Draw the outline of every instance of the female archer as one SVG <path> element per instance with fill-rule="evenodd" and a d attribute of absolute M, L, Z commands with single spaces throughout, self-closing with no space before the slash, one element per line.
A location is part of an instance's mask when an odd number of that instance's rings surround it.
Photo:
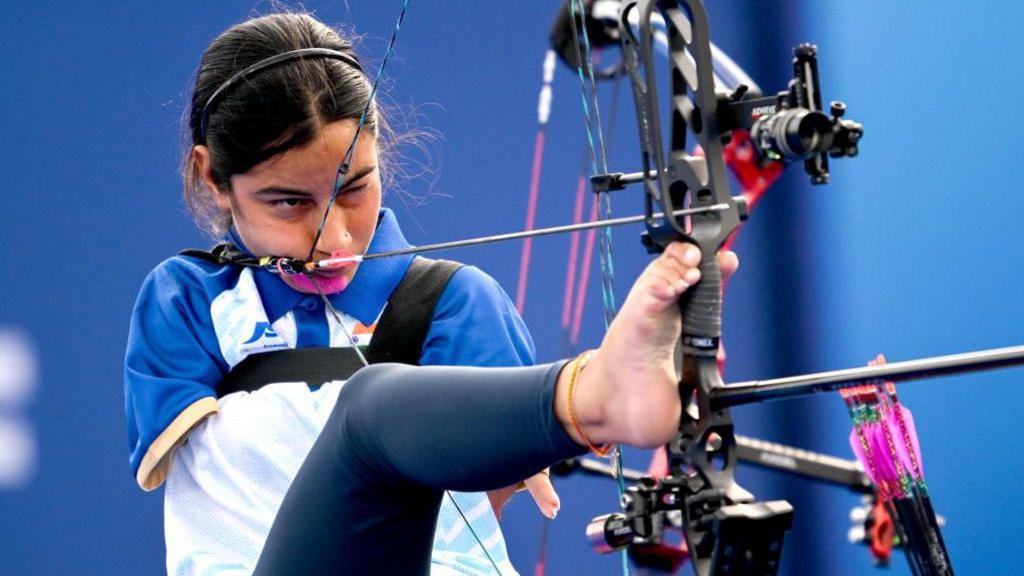
<path fill-rule="evenodd" d="M 252 19 L 223 32 L 209 47 L 199 64 L 189 117 L 190 146 L 185 163 L 186 199 L 202 225 L 228 241 L 211 252 L 190 251 L 161 263 L 145 280 L 133 312 L 125 363 L 126 411 L 133 471 L 144 490 L 165 484 L 165 524 L 168 572 L 175 574 L 286 573 L 513 574 L 495 518 L 487 513 L 461 531 L 465 511 L 489 506 L 482 489 L 499 508 L 511 485 L 524 478 L 544 514 L 553 515 L 559 503 L 542 470 L 547 464 L 582 451 L 594 442 L 661 443 L 678 422 L 679 409 L 671 358 L 680 323 L 674 300 L 699 277 L 697 249 L 675 244 L 642 275 L 600 351 L 569 364 L 512 369 L 533 362 L 532 341 L 503 291 L 478 269 L 410 257 L 384 258 L 303 275 L 266 269 L 264 255 L 317 261 L 407 247 L 392 212 L 381 208 L 381 166 L 386 160 L 386 126 L 349 42 L 308 15 L 281 14 Z M 348 175 L 334 198 L 338 161 L 355 140 Z M 365 359 L 447 367 L 403 369 L 392 364 L 355 371 Z M 619 386 L 628 369 L 630 385 Z"/>
<path fill-rule="evenodd" d="M 502 288 L 481 270 L 406 256 L 356 264 L 307 277 L 239 266 L 247 257 L 271 255 L 305 258 L 310 252 L 341 160 L 370 97 L 370 85 L 348 41 L 307 14 L 274 14 L 234 26 L 215 39 L 202 57 L 192 93 L 184 174 L 186 201 L 201 226 L 226 242 L 214 258 L 194 250 L 161 263 L 146 279 L 134 309 L 125 363 L 126 404 L 132 467 L 140 486 L 150 491 L 165 482 L 165 526 L 170 574 L 206 573 L 208 567 L 251 571 L 280 501 L 337 398 L 338 384 L 319 387 L 271 386 L 249 391 L 225 388 L 225 377 L 266 352 L 289 349 L 370 346 L 366 356 L 426 365 L 516 366 L 533 364 L 533 342 Z M 381 111 L 371 104 L 346 179 L 317 242 L 313 260 L 408 247 L 392 211 L 382 208 L 382 173 L 388 159 L 388 129 Z M 442 504 L 434 557 L 437 574 L 491 572 L 489 560 L 507 566 L 507 556 L 497 523 L 483 494 L 455 494 Z M 546 516 L 555 514 L 559 502 L 546 476 L 540 475 L 525 482 Z M 231 80 L 251 66 L 302 49 L 320 49 L 316 53 L 281 61 Z M 489 494 L 496 510 L 512 491 L 506 489 Z M 401 288 L 407 302 L 382 315 Z M 420 300 L 433 289 L 432 307 Z M 474 515 L 468 531 L 462 514 Z M 485 557 L 475 548 L 489 542 Z"/>

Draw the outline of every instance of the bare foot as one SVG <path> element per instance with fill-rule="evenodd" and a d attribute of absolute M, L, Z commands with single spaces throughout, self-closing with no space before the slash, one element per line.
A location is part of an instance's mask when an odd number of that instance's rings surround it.
<path fill-rule="evenodd" d="M 677 300 L 689 287 L 699 281 L 700 251 L 691 244 L 675 243 L 649 265 L 637 280 L 599 348 L 579 376 L 573 402 L 576 418 L 590 441 L 598 445 L 611 442 L 644 447 L 656 447 L 670 440 L 677 431 L 681 410 L 674 359 L 675 348 L 680 336 L 681 320 Z M 560 378 L 556 413 L 574 439 L 584 443 L 568 420 L 567 376 Z M 726 252 L 719 255 L 719 262 L 726 277 L 739 266 L 734 253 Z"/>

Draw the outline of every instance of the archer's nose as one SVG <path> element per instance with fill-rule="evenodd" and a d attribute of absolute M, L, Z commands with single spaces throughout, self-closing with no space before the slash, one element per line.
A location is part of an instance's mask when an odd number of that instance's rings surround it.
<path fill-rule="evenodd" d="M 346 251 L 350 249 L 352 238 L 348 228 L 345 216 L 341 211 L 336 209 L 331 211 L 325 224 L 316 248 L 318 253 L 322 253 L 324 257 L 329 257 L 329 255 L 338 251 Z"/>

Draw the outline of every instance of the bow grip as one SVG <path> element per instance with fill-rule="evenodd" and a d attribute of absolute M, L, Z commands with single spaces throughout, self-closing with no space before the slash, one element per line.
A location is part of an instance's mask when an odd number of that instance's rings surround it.
<path fill-rule="evenodd" d="M 702 259 L 699 265 L 701 276 L 700 280 L 683 294 L 679 302 L 682 318 L 682 344 L 684 352 L 698 356 L 716 356 L 721 336 L 722 278 L 717 255 L 718 246 L 707 243 L 693 242 L 702 250 Z"/>

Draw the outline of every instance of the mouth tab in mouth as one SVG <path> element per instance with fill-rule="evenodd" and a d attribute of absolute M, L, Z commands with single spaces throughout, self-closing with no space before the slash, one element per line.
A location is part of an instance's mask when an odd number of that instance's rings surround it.
<path fill-rule="evenodd" d="M 303 293 L 315 294 L 319 293 L 332 294 L 344 291 L 350 283 L 349 274 L 344 273 L 346 269 L 362 261 L 362 256 L 355 255 L 345 249 L 332 252 L 330 258 L 311 262 L 306 265 L 307 274 L 282 274 L 282 278 L 289 286 Z"/>

